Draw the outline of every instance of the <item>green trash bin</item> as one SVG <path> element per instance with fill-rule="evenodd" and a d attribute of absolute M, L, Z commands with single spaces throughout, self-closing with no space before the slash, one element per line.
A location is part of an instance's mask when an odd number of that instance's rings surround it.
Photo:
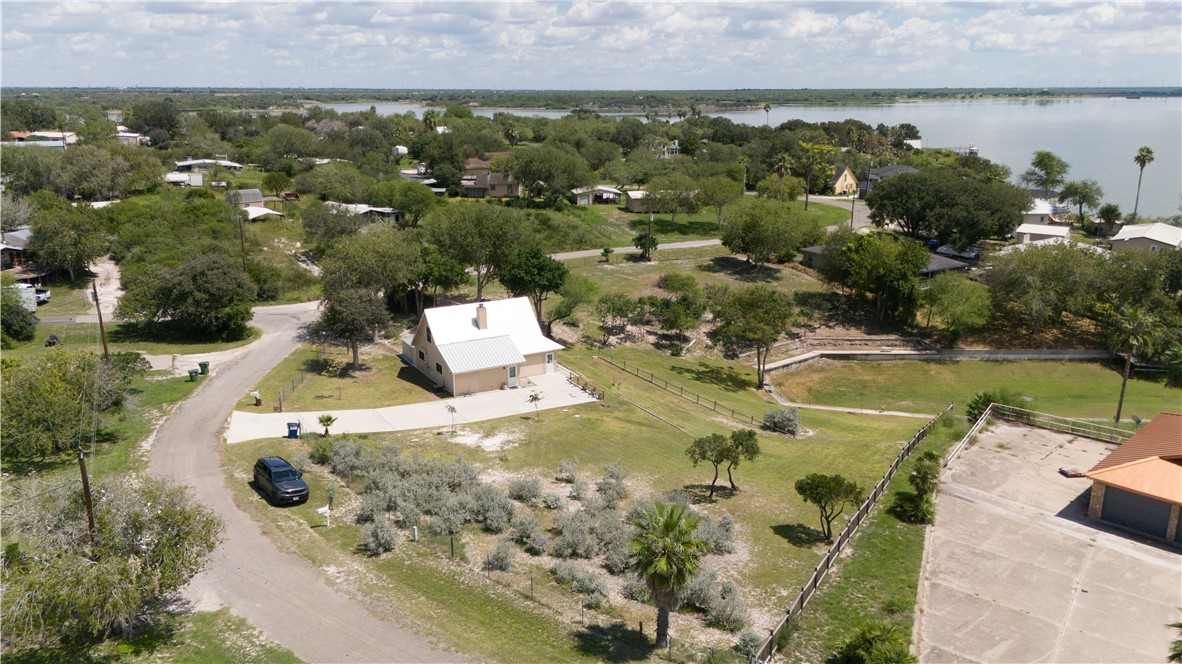
<path fill-rule="evenodd" d="M 198 363 L 199 367 L 199 371 L 200 375 L 207 375 L 209 372 L 209 361 L 202 361 Z"/>
<path fill-rule="evenodd" d="M 197 382 L 198 380 L 199 370 L 194 369 L 188 370 L 189 378 L 189 382 Z"/>

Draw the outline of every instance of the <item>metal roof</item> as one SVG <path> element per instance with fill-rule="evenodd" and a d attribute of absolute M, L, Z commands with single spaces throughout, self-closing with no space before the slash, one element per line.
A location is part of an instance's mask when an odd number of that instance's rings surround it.
<path fill-rule="evenodd" d="M 1112 242 L 1125 241 L 1138 238 L 1143 238 L 1176 247 L 1182 246 L 1182 228 L 1158 222 L 1158 223 L 1130 225 L 1125 226 L 1112 238 Z"/>
<path fill-rule="evenodd" d="M 526 355 L 559 350 L 564 346 L 545 337 L 542 333 L 530 302 L 526 297 L 513 298 L 432 308 L 424 310 L 424 320 L 432 334 L 436 344 L 441 345 L 505 336 L 511 339 L 519 354 Z M 478 305 L 487 308 L 487 329 L 478 328 L 476 322 Z"/>
<path fill-rule="evenodd" d="M 1026 234 L 1043 235 L 1065 238 L 1069 236 L 1069 227 L 1030 223 L 1023 223 L 1017 227 L 1013 234 L 1018 235 Z"/>
<path fill-rule="evenodd" d="M 460 374 L 521 364 L 526 361 L 508 335 L 438 345 L 438 349 L 445 363 L 453 374 Z"/>

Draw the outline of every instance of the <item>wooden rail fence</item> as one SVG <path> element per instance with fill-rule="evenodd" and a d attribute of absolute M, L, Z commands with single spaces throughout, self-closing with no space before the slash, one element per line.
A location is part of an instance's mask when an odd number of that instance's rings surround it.
<path fill-rule="evenodd" d="M 642 369 L 634 364 L 629 366 L 626 360 L 619 360 L 607 354 L 599 354 L 599 358 L 621 369 L 671 393 L 722 414 L 732 419 L 758 428 L 762 426 L 762 420 L 724 405 L 720 405 L 717 400 L 713 400 L 686 389 L 682 386 L 669 383 L 666 379 L 656 376 L 653 372 Z"/>

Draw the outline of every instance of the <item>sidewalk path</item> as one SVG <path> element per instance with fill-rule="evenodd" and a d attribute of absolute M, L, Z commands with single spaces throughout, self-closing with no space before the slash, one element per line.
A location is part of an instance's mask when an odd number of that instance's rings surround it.
<path fill-rule="evenodd" d="M 301 422 L 304 432 L 319 431 L 318 417 L 326 413 L 338 418 L 329 430 L 335 434 L 352 434 L 446 427 L 453 425 L 453 414 L 446 409 L 449 404 L 455 408 L 454 421 L 455 425 L 535 413 L 535 404 L 529 403 L 530 394 L 536 391 L 543 399 L 536 405 L 538 410 L 561 408 L 595 401 L 594 397 L 569 382 L 562 372 L 528 378 L 533 384 L 513 390 L 503 390 L 422 403 L 373 409 L 264 413 L 233 411 L 225 436 L 229 444 L 264 438 L 280 437 L 286 434 L 288 422 Z"/>
<path fill-rule="evenodd" d="M 817 410 L 848 413 L 853 414 L 876 415 L 915 418 L 929 420 L 935 418 L 936 414 L 930 414 L 888 410 L 881 410 L 812 404 L 796 402 L 787 399 L 773 386 L 769 384 L 766 388 L 780 405 L 809 410 Z"/>

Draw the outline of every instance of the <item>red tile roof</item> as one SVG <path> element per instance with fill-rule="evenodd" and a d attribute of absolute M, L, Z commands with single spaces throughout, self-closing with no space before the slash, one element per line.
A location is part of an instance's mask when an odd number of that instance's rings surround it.
<path fill-rule="evenodd" d="M 1127 441 L 1111 453 L 1085 474 L 1089 478 L 1143 495 L 1176 504 L 1182 504 L 1182 414 L 1161 413 Z"/>

